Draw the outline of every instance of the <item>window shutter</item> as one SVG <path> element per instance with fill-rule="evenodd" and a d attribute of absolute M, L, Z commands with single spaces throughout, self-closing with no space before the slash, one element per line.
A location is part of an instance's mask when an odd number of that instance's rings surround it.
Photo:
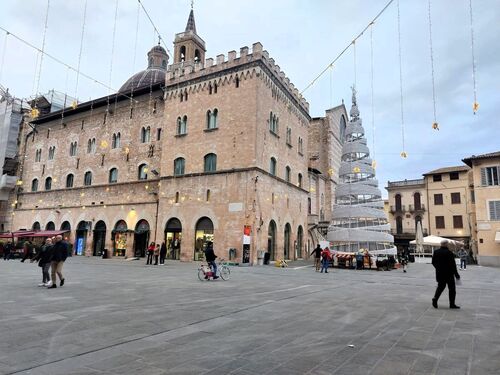
<path fill-rule="evenodd" d="M 490 220 L 500 220 L 500 200 L 496 200 L 498 201 L 489 201 L 489 212 Z"/>
<path fill-rule="evenodd" d="M 480 172 L 481 178 L 481 186 L 485 186 L 487 185 L 486 172 L 486 168 L 481 168 Z"/>

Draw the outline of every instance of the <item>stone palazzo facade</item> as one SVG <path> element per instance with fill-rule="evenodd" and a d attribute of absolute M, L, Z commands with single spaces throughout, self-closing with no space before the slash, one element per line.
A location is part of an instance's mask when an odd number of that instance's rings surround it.
<path fill-rule="evenodd" d="M 263 252 L 269 252 L 271 259 L 293 259 L 305 257 L 315 240 L 308 242 L 308 215 L 311 211 L 309 188 L 310 173 L 317 176 L 320 171 L 330 193 L 337 177 L 338 151 L 329 150 L 324 165 L 310 168 L 308 142 L 310 122 L 309 105 L 260 43 L 213 58 L 205 58 L 205 43 L 196 31 L 194 16 L 191 10 L 186 30 L 176 35 L 172 65 L 165 50 L 158 44 L 148 54 L 148 68 L 132 76 L 117 93 L 30 119 L 23 126 L 20 149 L 25 156 L 18 173 L 24 184 L 16 190 L 12 229 L 66 230 L 76 255 L 100 255 L 106 248 L 110 256 L 143 256 L 148 243 L 166 241 L 169 259 L 200 260 L 207 241 L 213 241 L 216 252 L 220 257 L 254 265 Z M 330 220 L 333 197 L 329 192 L 321 203 L 321 219 Z M 324 133 L 336 139 L 326 144 L 338 143 L 340 126 L 336 124 Z M 334 117 L 346 121 L 345 107 L 341 106 L 334 111 Z M 327 114 L 325 120 L 316 119 L 315 124 L 332 122 L 333 117 Z M 41 100 L 31 104 L 43 110 Z"/>

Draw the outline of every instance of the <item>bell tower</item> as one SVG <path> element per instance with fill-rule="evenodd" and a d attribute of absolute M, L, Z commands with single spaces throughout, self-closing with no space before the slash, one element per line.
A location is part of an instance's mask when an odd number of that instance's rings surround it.
<path fill-rule="evenodd" d="M 206 50 L 205 47 L 205 42 L 197 35 L 193 8 L 191 9 L 185 31 L 175 35 L 174 46 L 174 64 L 186 62 L 197 63 L 204 63 Z"/>

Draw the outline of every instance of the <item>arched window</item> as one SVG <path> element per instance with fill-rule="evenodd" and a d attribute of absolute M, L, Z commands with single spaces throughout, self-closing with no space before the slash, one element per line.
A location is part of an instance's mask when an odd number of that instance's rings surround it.
<path fill-rule="evenodd" d="M 54 159 L 55 151 L 55 146 L 53 146 L 49 148 L 48 156 L 48 160 L 52 160 Z"/>
<path fill-rule="evenodd" d="M 213 112 L 211 110 L 207 111 L 207 128 L 209 129 L 213 129 L 218 127 L 218 123 L 217 119 L 218 115 L 218 109 L 214 109 Z"/>
<path fill-rule="evenodd" d="M 120 147 L 121 141 L 121 136 L 120 132 L 113 134 L 112 141 L 112 148 L 115 149 Z"/>
<path fill-rule="evenodd" d="M 74 183 L 74 175 L 72 174 L 68 174 L 66 180 L 66 188 L 72 188 Z"/>
<path fill-rule="evenodd" d="M 211 193 L 210 189 L 207 189 L 206 194 L 206 201 L 209 202 L 211 197 Z"/>
<path fill-rule="evenodd" d="M 165 70 L 167 67 L 167 62 L 164 58 L 162 61 L 162 66 Z"/>
<path fill-rule="evenodd" d="M 402 207 L 401 195 L 400 194 L 396 194 L 395 197 L 395 201 L 396 211 L 401 211 Z"/>
<path fill-rule="evenodd" d="M 92 173 L 91 171 L 87 171 L 84 176 L 84 186 L 91 186 L 92 184 Z"/>
<path fill-rule="evenodd" d="M 34 192 L 38 191 L 38 178 L 37 180 L 36 178 L 32 180 L 31 189 L 32 192 Z"/>
<path fill-rule="evenodd" d="M 88 140 L 87 149 L 87 153 L 95 153 L 96 151 L 96 142 L 95 138 L 93 138 Z"/>
<path fill-rule="evenodd" d="M 41 160 L 41 155 L 42 151 L 43 150 L 39 149 L 37 151 L 36 149 L 35 156 L 35 162 L 40 162 Z"/>
<path fill-rule="evenodd" d="M 38 222 L 34 222 L 32 226 L 32 230 L 35 231 L 40 231 L 41 227 L 40 223 L 37 221 Z"/>
<path fill-rule="evenodd" d="M 180 62 L 184 62 L 186 58 L 186 48 L 185 46 L 181 46 L 180 49 Z"/>
<path fill-rule="evenodd" d="M 145 180 L 147 179 L 147 175 L 148 169 L 146 164 L 141 164 L 138 168 L 138 179 L 141 180 Z"/>
<path fill-rule="evenodd" d="M 186 115 L 182 117 L 183 118 L 179 117 L 177 119 L 177 135 L 182 135 L 187 133 L 187 122 L 188 120 Z"/>
<path fill-rule="evenodd" d="M 298 186 L 301 187 L 302 187 L 302 175 L 300 172 L 298 175 Z"/>
<path fill-rule="evenodd" d="M 185 172 L 185 159 L 181 157 L 180 157 L 174 160 L 174 175 L 179 176 L 179 175 L 183 175 Z"/>
<path fill-rule="evenodd" d="M 55 230 L 55 226 L 54 222 L 50 221 L 46 224 L 45 230 L 49 231 L 53 231 Z"/>
<path fill-rule="evenodd" d="M 47 177 L 45 181 L 45 190 L 51 190 L 52 186 L 52 179 L 51 177 Z"/>
<path fill-rule="evenodd" d="M 342 115 L 340 121 L 340 126 L 339 124 L 340 129 L 340 133 L 339 135 L 341 143 L 344 143 L 345 139 L 346 123 L 346 121 L 344 115 Z"/>
<path fill-rule="evenodd" d="M 421 194 L 418 192 L 417 191 L 414 195 L 414 202 L 415 210 L 420 210 L 421 208 Z"/>
<path fill-rule="evenodd" d="M 75 141 L 70 144 L 70 156 L 76 156 L 77 152 L 77 142 Z"/>
<path fill-rule="evenodd" d="M 213 153 L 211 153 L 204 156 L 204 172 L 212 172 L 216 171 L 217 155 Z"/>
<path fill-rule="evenodd" d="M 116 168 L 111 168 L 109 172 L 109 183 L 116 183 L 118 179 L 118 169 Z"/>
<path fill-rule="evenodd" d="M 145 143 L 150 142 L 150 127 L 148 126 L 147 128 L 143 127 L 141 129 L 141 143 Z"/>
<path fill-rule="evenodd" d="M 287 165 L 285 172 L 285 180 L 288 182 L 292 181 L 291 180 L 291 168 L 288 166 Z"/>
<path fill-rule="evenodd" d="M 200 62 L 201 57 L 200 55 L 200 51 L 197 49 L 195 49 L 194 62 L 196 63 Z"/>
<path fill-rule="evenodd" d="M 277 163 L 275 158 L 273 156 L 270 160 L 270 169 L 269 171 L 271 175 L 276 176 L 276 167 Z"/>

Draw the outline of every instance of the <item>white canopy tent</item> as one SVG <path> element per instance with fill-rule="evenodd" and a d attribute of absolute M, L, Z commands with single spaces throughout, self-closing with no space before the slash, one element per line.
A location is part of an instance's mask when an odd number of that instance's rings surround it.
<path fill-rule="evenodd" d="M 423 238 L 422 243 L 422 245 L 424 245 L 436 247 L 440 247 L 441 243 L 443 240 L 447 240 L 452 247 L 460 247 L 464 245 L 464 243 L 460 241 L 453 240 L 433 235 L 431 235 Z M 414 240 L 409 242 L 412 245 L 416 245 L 418 241 Z"/>

